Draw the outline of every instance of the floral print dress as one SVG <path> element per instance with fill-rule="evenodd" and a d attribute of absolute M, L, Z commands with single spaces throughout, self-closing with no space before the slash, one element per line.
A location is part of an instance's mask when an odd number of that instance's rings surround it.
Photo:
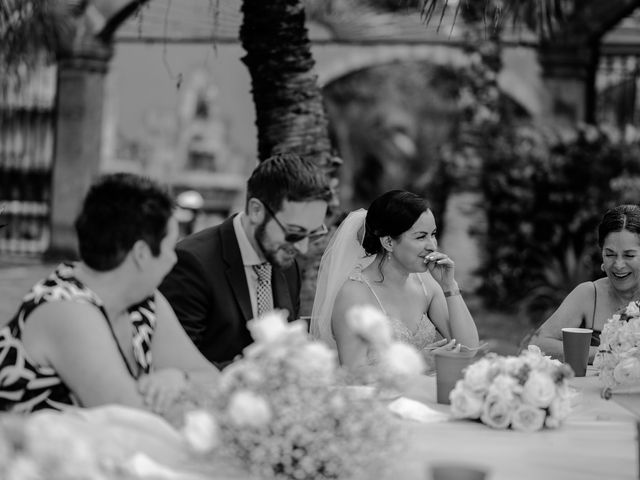
<path fill-rule="evenodd" d="M 31 313 L 39 306 L 46 302 L 67 301 L 92 304 L 101 311 L 129 371 L 133 378 L 150 372 L 152 367 L 151 343 L 156 324 L 155 305 L 152 296 L 128 309 L 133 328 L 132 344 L 137 371 L 133 372 L 117 342 L 102 302 L 95 293 L 85 286 L 75 277 L 73 264 L 63 263 L 47 278 L 38 282 L 24 298 L 18 311 L 11 321 L 0 330 L 0 411 L 28 412 L 48 408 L 61 410 L 72 405 L 80 405 L 79 400 L 52 367 L 40 366 L 31 361 L 22 341 L 23 329 Z"/>

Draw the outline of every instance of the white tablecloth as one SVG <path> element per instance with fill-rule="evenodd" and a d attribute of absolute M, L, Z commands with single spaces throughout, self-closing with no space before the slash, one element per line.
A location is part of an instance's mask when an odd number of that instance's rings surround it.
<path fill-rule="evenodd" d="M 488 471 L 487 480 L 625 480 L 638 479 L 638 450 L 636 436 L 636 419 L 631 412 L 620 405 L 620 401 L 629 403 L 630 397 L 607 400 L 600 399 L 601 388 L 594 371 L 590 370 L 586 377 L 572 379 L 571 385 L 580 391 L 573 413 L 559 429 L 525 433 L 508 430 L 495 430 L 477 422 L 461 420 L 449 420 L 426 424 L 406 424 L 410 434 L 409 447 L 394 464 L 392 478 L 430 480 L 428 469 L 431 464 L 446 462 L 477 465 Z M 413 385 L 407 395 L 447 414 L 450 407 L 436 404 L 435 377 L 425 377 Z"/>
<path fill-rule="evenodd" d="M 449 406 L 436 404 L 435 377 L 422 376 L 414 381 L 406 396 L 425 404 L 444 415 L 433 415 L 434 422 L 422 423 L 398 418 L 407 447 L 384 460 L 390 470 L 384 474 L 376 471 L 376 480 L 430 480 L 429 466 L 446 462 L 478 466 L 488 472 L 487 480 L 638 480 L 638 450 L 636 436 L 636 417 L 619 403 L 640 410 L 640 396 L 606 400 L 600 398 L 601 387 L 593 371 L 589 371 L 587 377 L 573 379 L 571 383 L 579 392 L 573 413 L 559 429 L 528 433 L 506 430 L 494 430 L 478 422 L 450 419 Z M 169 469 L 168 474 L 155 477 L 169 480 L 244 480 L 249 477 L 246 473 L 223 465 L 199 464 L 191 459 L 177 435 L 157 417 L 106 408 L 73 415 L 68 420 L 73 420 L 81 430 L 103 431 L 103 435 L 96 435 L 96 448 L 108 452 L 117 447 L 131 453 L 139 451 Z M 80 422 L 86 416 L 87 425 Z"/>

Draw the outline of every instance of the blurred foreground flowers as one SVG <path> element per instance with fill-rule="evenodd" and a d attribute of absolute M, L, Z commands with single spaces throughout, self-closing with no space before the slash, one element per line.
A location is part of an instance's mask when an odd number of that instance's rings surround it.
<path fill-rule="evenodd" d="M 367 370 L 368 385 L 353 385 L 354 377 L 339 367 L 335 352 L 320 342 L 310 341 L 303 322 L 286 323 L 284 312 L 274 311 L 247 324 L 255 341 L 244 350 L 244 356 L 221 372 L 220 383 L 214 391 L 193 387 L 166 419 L 149 412 L 115 405 L 86 409 L 72 407 L 65 412 L 41 411 L 29 415 L 7 414 L 0 416 L 0 480 L 129 480 L 150 479 L 201 480 L 208 478 L 246 479 L 248 473 L 262 479 L 349 479 L 359 475 L 381 477 L 387 460 L 403 447 L 398 425 L 379 392 L 392 390 L 425 367 L 421 356 L 412 347 L 391 341 L 390 330 L 380 331 L 383 317 L 374 309 L 357 307 L 348 320 L 376 351 L 379 360 Z"/>
<path fill-rule="evenodd" d="M 396 427 L 386 406 L 364 386 L 348 386 L 347 374 L 338 366 L 336 353 L 321 342 L 310 341 L 303 322 L 286 323 L 283 312 L 274 311 L 250 322 L 248 326 L 255 342 L 245 349 L 243 358 L 235 362 L 222 372 L 220 388 L 208 408 L 199 410 L 200 414 L 208 415 L 217 439 L 209 445 L 197 440 L 193 442 L 194 449 L 200 451 L 209 447 L 208 457 L 213 459 L 222 454 L 238 460 L 244 468 L 261 478 L 302 479 L 327 479 L 350 478 L 360 472 L 380 473 L 381 458 L 389 458 L 387 452 L 399 445 Z M 376 317 L 369 311 L 356 311 L 362 332 L 366 332 L 390 348 L 384 350 L 390 359 L 379 369 L 379 386 L 385 386 L 392 373 L 408 367 L 390 349 L 393 343 L 377 330 Z M 184 433 L 195 438 L 189 426 L 185 425 Z M 406 352 L 401 351 L 401 357 L 406 359 Z"/>

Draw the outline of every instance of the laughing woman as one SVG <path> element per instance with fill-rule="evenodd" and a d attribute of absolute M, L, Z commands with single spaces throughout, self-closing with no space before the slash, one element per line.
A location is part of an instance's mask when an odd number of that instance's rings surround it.
<path fill-rule="evenodd" d="M 150 180 L 130 174 L 107 175 L 91 188 L 75 223 L 81 261 L 61 264 L 49 277 L 37 283 L 25 297 L 15 316 L 0 332 L 0 410 L 27 412 L 46 408 L 63 409 L 71 405 L 90 407 L 113 403 L 165 413 L 192 382 L 214 385 L 219 371 L 200 354 L 181 327 L 167 301 L 157 290 L 157 286 L 177 260 L 174 249 L 178 234 L 178 225 L 172 214 L 172 202 L 169 196 Z"/>
<path fill-rule="evenodd" d="M 478 347 L 478 335 L 476 327 L 454 277 L 455 266 L 453 260 L 438 249 L 435 218 L 426 201 L 417 195 L 403 190 L 392 190 L 373 201 L 368 211 L 360 210 L 351 213 L 343 222 L 332 239 L 322 259 L 318 279 L 318 284 L 311 322 L 311 333 L 328 344 L 336 346 L 341 364 L 351 368 L 365 367 L 371 360 L 366 343 L 351 331 L 345 321 L 346 314 L 351 307 L 364 304 L 373 305 L 386 314 L 396 339 L 412 345 L 424 353 L 427 361 L 435 348 L 453 348 L 455 342 L 471 348 Z"/>
<path fill-rule="evenodd" d="M 582 283 L 573 289 L 553 314 L 538 330 L 530 342 L 539 346 L 545 353 L 559 358 L 563 357 L 562 327 L 581 327 L 593 329 L 589 358 L 591 364 L 600 344 L 599 336 L 606 320 L 631 301 L 640 300 L 640 207 L 636 205 L 620 205 L 606 212 L 598 228 L 598 242 L 602 255 L 602 271 L 607 275 L 595 281 Z"/>

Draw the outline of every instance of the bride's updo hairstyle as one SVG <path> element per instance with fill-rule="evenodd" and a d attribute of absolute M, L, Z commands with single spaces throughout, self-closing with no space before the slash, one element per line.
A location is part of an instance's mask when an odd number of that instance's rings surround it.
<path fill-rule="evenodd" d="M 428 203 L 421 197 L 413 193 L 403 190 L 392 190 L 383 194 L 374 200 L 368 210 L 365 223 L 365 233 L 362 243 L 363 248 L 368 255 L 379 254 L 383 249 L 380 238 L 389 236 L 395 239 L 410 229 L 422 214 L 429 209 Z"/>

